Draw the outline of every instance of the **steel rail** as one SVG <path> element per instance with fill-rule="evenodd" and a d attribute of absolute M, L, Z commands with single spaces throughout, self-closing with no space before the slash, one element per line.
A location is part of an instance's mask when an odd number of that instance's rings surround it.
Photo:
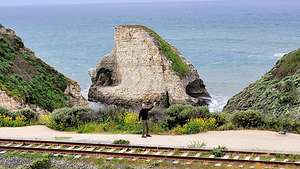
<path fill-rule="evenodd" d="M 102 155 L 103 156 L 124 157 L 131 158 L 138 157 L 136 158 L 152 159 L 179 160 L 187 160 L 196 161 L 217 162 L 221 162 L 242 163 L 258 163 L 272 165 L 291 165 L 300 166 L 300 163 L 289 162 L 277 161 L 270 161 L 256 160 L 234 159 L 216 158 L 202 157 L 186 156 L 170 155 L 172 156 L 164 155 L 147 154 L 131 153 L 107 152 L 102 152 L 82 150 L 68 150 L 64 149 L 44 148 L 23 147 L 5 146 L 0 146 L 0 150 L 4 150 L 9 151 L 13 150 L 16 151 L 39 152 L 55 153 L 62 154 L 83 155 L 98 156 Z"/>
<path fill-rule="evenodd" d="M 13 139 L 0 139 L 0 143 L 2 142 L 15 143 L 36 144 L 41 144 L 58 145 L 75 146 L 96 147 L 102 147 L 123 148 L 140 149 L 161 150 L 175 150 L 179 151 L 198 152 L 209 152 L 213 149 L 195 148 L 174 147 L 158 146 L 152 146 L 132 145 L 113 144 L 93 143 L 74 142 L 60 141 L 54 141 L 34 140 Z M 252 154 L 259 155 L 279 155 L 277 154 L 286 155 L 294 155 L 296 154 L 284 153 L 271 152 L 253 151 L 248 151 L 230 150 L 226 150 L 225 153 L 240 154 L 249 154 L 254 155 Z"/>

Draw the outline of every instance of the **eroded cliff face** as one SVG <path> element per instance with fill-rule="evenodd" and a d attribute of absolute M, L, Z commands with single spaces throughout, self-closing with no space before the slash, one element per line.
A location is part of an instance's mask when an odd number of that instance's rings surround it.
<path fill-rule="evenodd" d="M 299 114 L 300 110 L 300 48 L 283 56 L 270 71 L 265 74 L 262 78 L 251 84 L 242 91 L 230 99 L 227 104 L 224 108 L 224 111 L 231 112 L 237 110 L 243 110 L 252 109 L 261 111 L 261 112 L 274 114 L 279 116 L 286 113 L 291 114 Z"/>
<path fill-rule="evenodd" d="M 20 37 L 17 36 L 13 30 L 4 27 L 0 24 L 0 106 L 13 110 L 23 108 L 31 108 L 39 112 L 51 111 L 57 108 L 72 106 L 83 106 L 87 105 L 87 101 L 80 95 L 80 87 L 77 82 L 73 81 L 57 71 L 37 57 L 35 56 L 34 52 L 27 48 L 25 46 Z"/>
<path fill-rule="evenodd" d="M 206 105 L 210 97 L 202 80 L 201 80 L 197 71 L 175 48 L 170 45 L 150 29 L 139 25 L 120 25 L 115 28 L 115 46 L 113 50 L 100 61 L 94 69 L 89 72 L 92 80 L 92 84 L 89 91 L 89 100 L 99 102 L 127 107 L 139 107 L 142 102 L 159 102 L 161 106 L 166 106 L 177 103 L 185 103 L 197 105 Z"/>

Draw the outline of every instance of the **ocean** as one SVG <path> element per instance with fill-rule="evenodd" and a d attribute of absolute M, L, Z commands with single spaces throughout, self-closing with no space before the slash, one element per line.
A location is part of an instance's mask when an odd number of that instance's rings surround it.
<path fill-rule="evenodd" d="M 229 98 L 240 91 L 245 87 L 259 78 L 270 69 L 283 54 L 296 49 L 300 47 L 300 0 L 214 0 L 212 1 L 156 3 L 87 4 L 79 5 L 19 6 L 0 6 L 0 23 L 15 30 L 25 43 L 25 45 L 35 51 L 38 56 L 61 72 L 79 82 L 85 96 L 91 83 L 88 74 L 88 70 L 96 65 L 101 57 L 110 52 L 114 45 L 113 38 L 114 26 L 121 24 L 142 24 L 152 28 L 184 54 L 186 58 L 192 62 L 199 72 L 213 98 L 210 108 L 215 111 L 220 111 Z"/>

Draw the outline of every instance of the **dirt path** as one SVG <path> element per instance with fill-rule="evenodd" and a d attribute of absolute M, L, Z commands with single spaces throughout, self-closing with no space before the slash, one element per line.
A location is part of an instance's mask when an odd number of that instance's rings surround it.
<path fill-rule="evenodd" d="M 93 142 L 94 143 L 111 143 L 117 139 L 124 139 L 129 140 L 132 145 L 141 145 L 164 146 L 176 146 L 183 147 L 189 145 L 192 141 L 205 142 L 207 148 L 211 148 L 220 145 L 226 146 L 227 148 L 235 150 L 251 150 L 266 151 L 287 152 L 300 153 L 300 135 L 293 134 L 281 135 L 275 132 L 268 131 L 250 130 L 226 131 L 213 131 L 192 135 L 175 136 L 167 135 L 154 135 L 149 138 L 141 138 L 140 135 L 124 134 L 79 134 L 72 132 L 61 132 L 52 130 L 44 126 L 28 126 L 30 127 L 10 128 L 0 128 L 0 138 L 9 138 L 32 139 L 62 140 L 67 141 Z"/>

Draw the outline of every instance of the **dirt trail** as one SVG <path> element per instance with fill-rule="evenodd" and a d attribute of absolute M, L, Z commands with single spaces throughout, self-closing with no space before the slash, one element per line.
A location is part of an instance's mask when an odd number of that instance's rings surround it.
<path fill-rule="evenodd" d="M 5 128 L 7 127 L 0 128 L 0 138 L 8 138 L 31 139 L 42 139 L 53 140 L 74 141 L 100 143 L 111 143 L 117 139 L 124 139 L 129 140 L 132 145 L 140 145 L 163 146 L 174 146 L 183 147 L 189 145 L 192 141 L 205 142 L 207 148 L 211 148 L 220 145 L 226 146 L 227 148 L 235 150 L 251 150 L 266 151 L 287 152 L 300 153 L 300 135 L 294 134 L 281 135 L 275 132 L 268 131 L 250 130 L 221 131 L 213 131 L 192 135 L 175 136 L 171 135 L 154 135 L 149 138 L 143 138 L 139 135 L 127 134 L 80 134 L 72 132 L 61 132 L 52 130 L 44 126 L 27 126 L 29 127 L 11 128 Z"/>

